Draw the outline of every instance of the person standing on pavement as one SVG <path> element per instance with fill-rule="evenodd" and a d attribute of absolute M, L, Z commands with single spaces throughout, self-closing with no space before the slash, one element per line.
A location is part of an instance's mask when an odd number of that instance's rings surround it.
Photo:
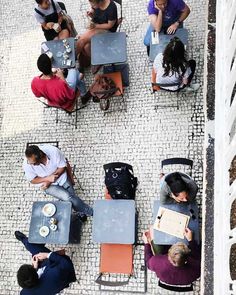
<path fill-rule="evenodd" d="M 67 201 L 71 202 L 73 208 L 78 214 L 81 220 L 84 221 L 86 220 L 86 216 L 93 216 L 93 209 L 78 197 L 75 192 L 72 184 L 69 178 L 66 170 L 67 164 L 66 160 L 62 152 L 56 147 L 48 144 L 38 146 L 36 145 L 31 145 L 26 148 L 25 153 L 26 157 L 23 164 L 23 168 L 25 173 L 26 179 L 38 187 L 45 191 L 45 193 L 63 201 Z"/>

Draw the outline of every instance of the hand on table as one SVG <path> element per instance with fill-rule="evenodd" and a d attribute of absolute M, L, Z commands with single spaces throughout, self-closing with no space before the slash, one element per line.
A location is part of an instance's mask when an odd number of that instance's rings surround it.
<path fill-rule="evenodd" d="M 188 242 L 189 240 L 189 242 L 192 241 L 193 235 L 192 231 L 188 228 L 185 228 L 185 230 L 184 235 Z"/>
<path fill-rule="evenodd" d="M 176 31 L 179 25 L 178 21 L 177 23 L 176 21 L 175 23 L 168 27 L 167 32 L 167 34 L 174 34 Z"/>
<path fill-rule="evenodd" d="M 39 260 L 37 256 L 36 255 L 32 257 L 32 266 L 36 269 L 38 269 L 38 264 Z"/>

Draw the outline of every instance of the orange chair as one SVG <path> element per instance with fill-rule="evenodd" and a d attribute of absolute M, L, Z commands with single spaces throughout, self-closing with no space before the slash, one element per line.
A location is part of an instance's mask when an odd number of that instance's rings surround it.
<path fill-rule="evenodd" d="M 98 277 L 95 282 L 101 285 L 110 286 L 122 286 L 128 284 L 130 278 L 133 274 L 133 245 L 117 244 L 101 244 L 100 253 L 100 273 Z M 128 275 L 128 279 L 123 281 L 113 281 L 103 280 L 102 277 L 105 274 L 124 274 Z"/>
<path fill-rule="evenodd" d="M 95 79 L 102 76 L 105 77 L 109 78 L 113 80 L 116 86 L 116 92 L 113 94 L 112 94 L 112 97 L 122 97 L 123 103 L 124 101 L 124 89 L 122 81 L 122 77 L 121 72 L 115 72 L 111 73 L 101 74 L 95 76 Z M 106 111 L 109 109 L 110 105 L 110 99 L 100 99 L 100 106 L 101 110 Z M 111 94 L 112 92 L 113 93 L 114 89 L 111 89 Z"/>

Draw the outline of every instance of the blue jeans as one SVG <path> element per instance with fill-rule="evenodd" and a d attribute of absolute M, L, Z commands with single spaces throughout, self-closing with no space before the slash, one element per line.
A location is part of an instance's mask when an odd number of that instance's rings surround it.
<path fill-rule="evenodd" d="M 79 213 L 79 215 L 84 216 L 82 215 L 91 216 L 93 215 L 93 209 L 83 201 L 77 196 L 73 187 L 70 181 L 67 178 L 67 180 L 62 186 L 56 185 L 51 185 L 45 190 L 46 194 L 48 194 L 62 201 L 68 201 L 72 203 L 72 205 L 73 209 Z"/>
<path fill-rule="evenodd" d="M 146 32 L 144 39 L 144 45 L 146 46 L 150 46 L 151 42 L 151 34 L 154 30 L 155 31 L 153 26 L 150 24 Z M 168 22 L 163 23 L 161 30 L 163 31 L 164 29 L 164 31 L 172 24 L 176 21 L 177 21 L 178 17 L 176 20 L 172 20 Z M 182 28 L 183 27 L 183 23 L 180 23 L 179 28 Z"/>
<path fill-rule="evenodd" d="M 81 97 L 82 96 L 83 96 L 87 93 L 85 84 L 83 80 L 80 80 L 80 72 L 78 70 L 74 69 L 70 69 L 69 68 L 68 73 L 66 80 L 68 84 L 70 87 L 71 88 L 76 91 L 77 87 L 79 89 Z"/>
<path fill-rule="evenodd" d="M 29 243 L 28 238 L 24 238 L 22 241 L 22 242 L 24 245 L 27 251 L 28 250 L 31 254 L 33 256 L 41 252 L 51 253 L 49 252 L 51 252 L 47 247 L 46 249 L 45 244 L 37 244 Z"/>

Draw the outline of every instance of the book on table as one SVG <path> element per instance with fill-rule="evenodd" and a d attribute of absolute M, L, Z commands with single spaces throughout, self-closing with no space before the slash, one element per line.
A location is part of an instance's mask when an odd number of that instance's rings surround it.
<path fill-rule="evenodd" d="M 156 230 L 172 235 L 181 239 L 184 239 L 184 235 L 185 229 L 188 225 L 190 218 L 190 216 L 183 214 L 173 210 L 168 209 L 163 207 L 159 207 L 159 208 L 153 227 Z"/>

